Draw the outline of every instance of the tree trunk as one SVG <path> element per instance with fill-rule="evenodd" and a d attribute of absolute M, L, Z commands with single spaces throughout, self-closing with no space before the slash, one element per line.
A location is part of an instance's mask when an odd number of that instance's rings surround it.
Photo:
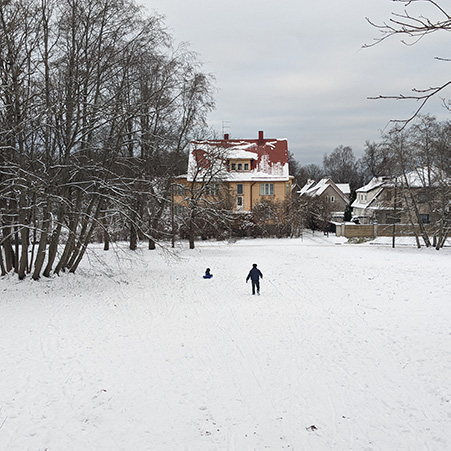
<path fill-rule="evenodd" d="M 5 264 L 4 266 L 3 252 L 1 246 L 0 247 L 0 262 L 1 276 L 3 276 L 7 274 Z"/>
<path fill-rule="evenodd" d="M 82 202 L 82 195 L 80 189 L 77 194 L 77 199 L 75 207 L 71 215 L 71 219 L 68 226 L 69 232 L 69 236 L 60 259 L 54 271 L 58 275 L 62 269 L 63 271 L 67 266 L 70 257 L 75 247 L 75 244 L 77 229 L 80 219 L 80 213 Z"/>
<path fill-rule="evenodd" d="M 108 230 L 108 226 L 106 217 L 105 214 L 102 218 L 103 235 L 104 247 L 104 251 L 108 251 L 110 247 L 110 236 Z"/>
<path fill-rule="evenodd" d="M 86 251 L 88 246 L 97 224 L 98 219 L 100 215 L 102 206 L 102 198 L 100 198 L 98 204 L 96 211 L 93 217 L 91 218 L 90 227 L 85 237 L 84 241 L 78 254 L 77 258 L 72 266 L 71 266 L 69 272 L 74 273 L 78 267 Z"/>
<path fill-rule="evenodd" d="M 62 223 L 63 219 L 62 214 L 58 219 L 59 221 L 56 228 L 52 234 L 52 239 L 49 247 L 48 254 L 48 260 L 45 270 L 44 268 L 43 276 L 50 277 L 51 270 L 54 262 L 56 258 L 58 246 L 62 228 Z"/>
<path fill-rule="evenodd" d="M 194 250 L 195 246 L 194 225 L 194 218 L 191 217 L 190 219 L 189 226 L 189 248 Z"/>
<path fill-rule="evenodd" d="M 46 252 L 48 236 L 51 222 L 50 207 L 48 200 L 44 208 L 43 215 L 42 229 L 34 267 L 34 271 L 32 275 L 32 280 L 38 280 L 44 263 Z"/>
<path fill-rule="evenodd" d="M 20 257 L 18 267 L 18 274 L 19 280 L 23 280 L 26 276 L 26 272 L 28 267 L 28 260 L 29 238 L 29 216 L 25 198 L 25 194 L 22 192 L 20 196 L 19 209 L 19 216 L 20 232 L 16 235 L 20 237 Z"/>
<path fill-rule="evenodd" d="M 78 256 L 82 251 L 83 243 L 85 239 L 90 221 L 92 221 L 91 214 L 98 196 L 93 196 L 89 205 L 87 209 L 84 213 L 84 218 L 82 222 L 82 226 L 78 238 L 75 235 L 77 243 L 73 248 L 71 255 L 69 259 L 64 268 L 71 268 L 74 264 L 78 257 Z M 99 211 L 96 215 L 100 215 Z"/>
<path fill-rule="evenodd" d="M 129 248 L 134 251 L 135 250 L 137 249 L 138 235 L 136 229 L 136 227 L 133 221 L 131 221 L 130 226 L 130 239 Z"/>

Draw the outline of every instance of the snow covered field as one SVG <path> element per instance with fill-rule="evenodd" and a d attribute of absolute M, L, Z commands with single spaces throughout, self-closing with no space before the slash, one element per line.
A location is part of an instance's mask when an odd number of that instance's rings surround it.
<path fill-rule="evenodd" d="M 451 450 L 451 420 L 450 301 L 451 249 L 437 250 L 346 244 L 340 238 L 319 236 L 288 240 L 244 240 L 233 243 L 203 242 L 194 251 L 181 244 L 177 256 L 162 250 L 151 252 L 143 248 L 134 253 L 125 249 L 106 252 L 93 248 L 78 273 L 34 282 L 9 276 L 0 280 L 0 450 L 8 450 L 350 450 Z M 261 296 L 253 296 L 245 278 L 254 261 L 264 274 Z M 210 280 L 201 279 L 207 266 L 215 276 Z"/>

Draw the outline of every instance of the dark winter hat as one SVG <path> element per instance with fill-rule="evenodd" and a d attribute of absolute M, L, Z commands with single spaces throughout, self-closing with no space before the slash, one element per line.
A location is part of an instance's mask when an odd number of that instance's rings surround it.
<path fill-rule="evenodd" d="M 252 266 L 255 268 L 257 267 L 257 264 L 254 263 Z"/>

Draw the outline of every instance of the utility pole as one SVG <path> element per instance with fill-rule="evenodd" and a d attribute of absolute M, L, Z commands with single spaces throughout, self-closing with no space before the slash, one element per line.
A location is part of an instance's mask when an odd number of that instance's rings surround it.
<path fill-rule="evenodd" d="M 395 178 L 394 191 L 393 211 L 393 217 L 392 236 L 392 248 L 395 248 L 396 230 L 397 209 L 397 182 Z"/>

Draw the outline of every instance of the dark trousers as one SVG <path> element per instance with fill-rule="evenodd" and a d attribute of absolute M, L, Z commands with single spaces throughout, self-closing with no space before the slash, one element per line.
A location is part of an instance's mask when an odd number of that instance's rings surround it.
<path fill-rule="evenodd" d="M 252 294 L 255 295 L 255 291 L 257 288 L 257 293 L 259 293 L 260 289 L 260 285 L 259 280 L 251 280 L 252 284 Z"/>

